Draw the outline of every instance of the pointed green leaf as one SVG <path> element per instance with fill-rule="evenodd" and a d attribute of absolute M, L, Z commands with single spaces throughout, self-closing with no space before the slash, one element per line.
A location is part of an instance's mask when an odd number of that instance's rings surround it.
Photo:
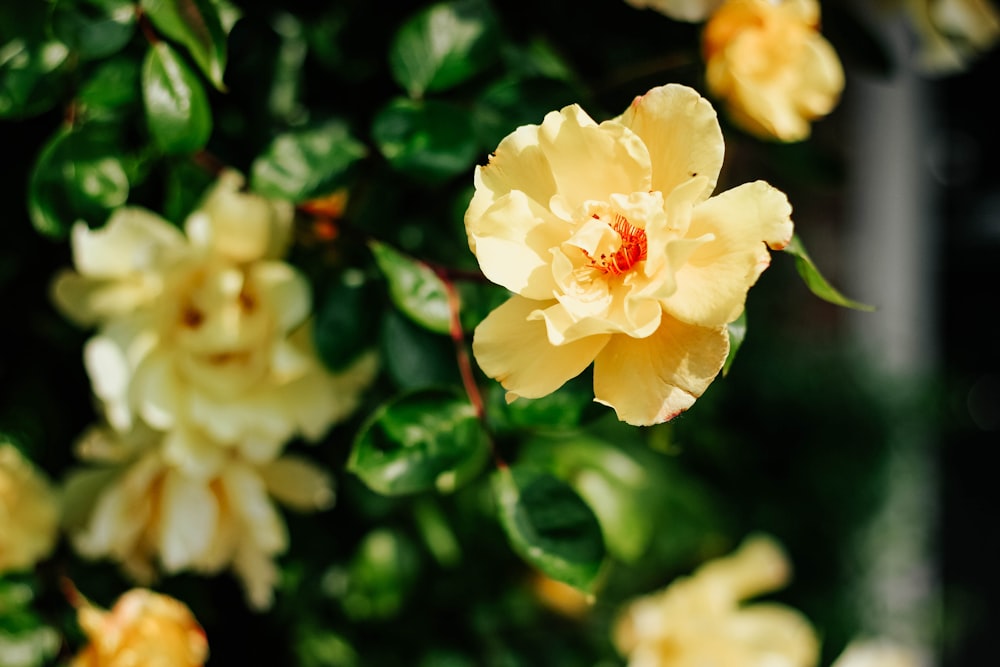
<path fill-rule="evenodd" d="M 389 58 L 393 77 L 414 98 L 419 98 L 427 91 L 443 90 L 459 84 L 485 69 L 495 61 L 498 53 L 496 22 L 488 4 L 480 0 L 460 0 L 433 5 L 422 11 L 406 22 L 397 33 L 390 47 Z"/>
<path fill-rule="evenodd" d="M 77 56 L 83 60 L 95 60 L 109 56 L 123 49 L 131 39 L 136 29 L 136 10 L 134 2 L 130 0 L 57 0 L 53 5 L 51 19 L 52 33 L 74 51 Z"/>
<path fill-rule="evenodd" d="M 367 148 L 351 134 L 346 124 L 338 120 L 330 121 L 278 135 L 264 152 L 253 163 L 251 170 L 251 186 L 253 190 L 266 196 L 301 201 L 323 194 L 327 194 L 338 186 L 351 166 L 367 154 Z"/>
<path fill-rule="evenodd" d="M 435 100 L 417 101 L 400 98 L 390 102 L 375 117 L 372 128 L 372 136 L 380 151 L 394 168 L 417 179 L 431 183 L 439 183 L 470 169 L 479 153 L 479 149 L 469 112 L 455 105 Z"/>
<path fill-rule="evenodd" d="M 821 274 L 806 251 L 799 237 L 795 235 L 784 251 L 795 257 L 797 271 L 811 291 L 818 297 L 836 305 L 863 311 L 874 311 L 875 307 L 847 298 L 834 289 Z"/>
<path fill-rule="evenodd" d="M 143 10 L 158 31 L 186 48 L 199 68 L 218 90 L 224 90 L 223 77 L 226 65 L 227 54 L 226 33 L 215 4 L 209 0 L 142 0 L 141 5 Z"/>
<path fill-rule="evenodd" d="M 591 591 L 599 575 L 605 554 L 604 543 L 600 526 L 592 510 L 568 484 L 539 469 L 517 466 L 512 468 L 502 467 L 492 477 L 493 488 L 497 503 L 500 522 L 515 552 L 550 577 L 586 592 Z"/>
<path fill-rule="evenodd" d="M 480 472 L 489 455 L 489 442 L 472 405 L 448 390 L 430 389 L 402 395 L 378 408 L 360 428 L 346 467 L 374 491 L 387 495 L 401 495 L 434 489 L 445 494 L 456 489 Z"/>
<path fill-rule="evenodd" d="M 369 246 L 380 269 L 388 281 L 390 297 L 395 305 L 412 320 L 431 331 L 443 334 L 449 334 L 451 313 L 448 296 L 444 283 L 427 265 L 397 251 L 385 244 L 375 241 L 370 241 Z"/>
<path fill-rule="evenodd" d="M 723 377 L 725 377 L 728 373 L 738 350 L 744 341 L 747 331 L 746 311 L 744 310 L 737 319 L 727 325 L 728 333 L 730 344 L 729 351 L 722 370 Z"/>
<path fill-rule="evenodd" d="M 83 220 L 93 225 L 103 223 L 111 210 L 126 203 L 130 188 L 129 178 L 122 161 L 123 149 L 113 128 L 104 125 L 92 124 L 73 128 L 65 127 L 55 134 L 43 148 L 30 174 L 28 188 L 28 209 L 34 227 L 44 235 L 63 238 L 76 221 Z"/>
<path fill-rule="evenodd" d="M 174 49 L 165 43 L 161 42 L 150 46 L 144 61 L 142 73 L 142 89 L 146 112 L 147 126 L 157 147 L 165 153 L 172 154 L 190 153 L 202 149 L 208 140 L 212 129 L 212 117 L 207 97 L 201 82 Z"/>

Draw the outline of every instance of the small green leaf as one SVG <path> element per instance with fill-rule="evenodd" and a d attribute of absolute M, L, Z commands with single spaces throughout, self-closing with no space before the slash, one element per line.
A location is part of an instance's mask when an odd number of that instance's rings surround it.
<path fill-rule="evenodd" d="M 36 2 L 0 4 L 0 118 L 24 118 L 42 113 L 53 107 L 64 93 L 64 88 L 70 68 L 69 49 L 65 44 L 47 37 L 43 31 L 45 4 Z"/>
<path fill-rule="evenodd" d="M 427 91 L 444 90 L 463 82 L 491 65 L 496 60 L 498 36 L 495 19 L 487 3 L 480 0 L 458 0 L 453 2 L 435 4 L 422 11 L 406 22 L 394 37 L 389 54 L 390 67 L 394 78 L 414 98 L 419 98 Z"/>
<path fill-rule="evenodd" d="M 136 9 L 132 0 L 57 0 L 52 9 L 51 26 L 54 36 L 66 44 L 83 60 L 94 60 L 107 57 L 119 51 L 128 44 L 136 30 Z"/>
<path fill-rule="evenodd" d="M 834 289 L 821 274 L 807 253 L 799 237 L 795 235 L 784 251 L 794 256 L 797 270 L 809 289 L 818 297 L 836 305 L 863 311 L 875 311 L 874 307 L 847 298 Z"/>
<path fill-rule="evenodd" d="M 458 371 L 453 342 L 448 338 L 432 333 L 426 329 L 413 323 L 409 318 L 401 314 L 397 308 L 390 307 L 383 310 L 379 342 L 382 362 L 388 375 L 399 389 L 413 389 L 444 385 L 457 385 L 461 380 Z"/>
<path fill-rule="evenodd" d="M 369 246 L 380 269 L 388 281 L 390 297 L 395 305 L 413 321 L 431 331 L 443 334 L 449 334 L 451 313 L 447 291 L 443 282 L 427 265 L 397 251 L 385 244 L 375 241 L 370 241 Z"/>
<path fill-rule="evenodd" d="M 434 489 L 443 493 L 451 492 L 479 473 L 487 459 L 490 451 L 488 439 L 471 404 L 448 390 L 429 389 L 400 396 L 377 409 L 361 428 L 354 443 L 346 468 L 360 477 L 370 489 L 386 495 L 401 495 Z"/>
<path fill-rule="evenodd" d="M 417 549 L 410 539 L 399 532 L 384 528 L 377 528 L 365 536 L 352 559 L 346 573 L 347 586 L 340 599 L 346 614 L 354 620 L 385 619 L 397 615 L 410 593 L 419 573 L 420 562 Z"/>
<path fill-rule="evenodd" d="M 142 75 L 142 89 L 148 128 L 157 147 L 167 154 L 192 153 L 204 147 L 212 131 L 212 117 L 207 97 L 202 84 L 179 55 L 167 43 L 161 42 L 150 46 L 143 64 Z"/>
<path fill-rule="evenodd" d="M 722 370 L 723 378 L 727 375 L 737 352 L 744 340 L 747 332 L 747 326 L 746 311 L 744 310 L 737 319 L 727 325 L 728 333 L 730 344 L 729 351 Z"/>
<path fill-rule="evenodd" d="M 469 113 L 460 107 L 441 101 L 416 101 L 399 98 L 392 101 L 376 115 L 372 128 L 373 138 L 380 151 L 394 168 L 415 178 L 431 183 L 442 182 L 470 168 L 478 155 L 479 150 Z"/>
<path fill-rule="evenodd" d="M 138 102 L 140 94 L 140 64 L 131 58 L 121 56 L 101 63 L 83 82 L 77 94 L 76 99 L 81 108 L 81 112 L 89 117 L 95 114 L 100 115 L 104 112 L 117 110 Z"/>
<path fill-rule="evenodd" d="M 302 201 L 331 191 L 342 182 L 344 176 L 352 165 L 367 154 L 367 148 L 352 136 L 346 125 L 342 121 L 332 120 L 318 125 L 299 129 L 276 136 L 265 152 L 254 161 L 251 170 L 251 189 L 267 196 Z"/>
<path fill-rule="evenodd" d="M 605 554 L 604 543 L 600 526 L 592 510 L 569 485 L 546 472 L 534 468 L 517 466 L 513 468 L 502 467 L 492 475 L 493 488 L 497 503 L 500 522 L 514 550 L 527 562 L 537 567 L 548 576 L 585 592 L 591 591 L 599 575 Z"/>
<path fill-rule="evenodd" d="M 218 90 L 224 90 L 223 76 L 225 71 L 227 55 L 226 32 L 219 15 L 219 11 L 214 3 L 209 0 L 142 0 L 141 5 L 143 10 L 158 31 L 186 48 L 202 72 Z"/>
<path fill-rule="evenodd" d="M 33 225 L 44 235 L 63 238 L 78 219 L 93 225 L 104 223 L 110 210 L 120 206 L 126 202 L 130 189 L 129 179 L 122 160 L 124 151 L 113 128 L 98 123 L 73 128 L 65 127 L 56 133 L 43 148 L 29 178 L 28 191 L 28 209 Z"/>

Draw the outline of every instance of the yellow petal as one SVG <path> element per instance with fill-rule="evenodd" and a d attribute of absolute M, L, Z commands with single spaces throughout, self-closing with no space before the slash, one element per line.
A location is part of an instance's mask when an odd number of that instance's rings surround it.
<path fill-rule="evenodd" d="M 694 90 L 683 85 L 669 84 L 651 90 L 644 95 L 636 98 L 628 109 L 614 121 L 628 127 L 639 136 L 647 148 L 652 169 L 651 189 L 662 192 L 666 196 L 678 186 L 697 176 L 706 178 L 699 200 L 707 198 L 714 189 L 723 162 L 724 142 L 716 113 L 711 104 Z"/>
<path fill-rule="evenodd" d="M 735 649 L 743 656 L 740 664 L 761 667 L 777 664 L 789 667 L 816 667 L 819 654 L 819 641 L 811 624 L 800 612 L 789 607 L 773 603 L 756 603 L 730 615 L 718 630 L 720 643 L 727 641 L 733 642 Z"/>
<path fill-rule="evenodd" d="M 175 572 L 195 564 L 211 544 L 219 515 L 219 505 L 205 480 L 189 477 L 177 470 L 170 470 L 164 478 L 160 508 L 159 549 L 161 561 L 166 571 Z"/>
<path fill-rule="evenodd" d="M 691 406 L 710 384 L 721 369 L 729 349 L 729 340 L 725 327 L 708 328 L 689 325 L 664 315 L 660 328 L 648 338 L 638 339 L 615 334 L 595 359 L 594 378 L 595 400 L 615 409 L 619 419 L 634 425 L 648 425 L 668 421 Z"/>
<path fill-rule="evenodd" d="M 268 491 L 280 502 L 299 511 L 311 511 L 328 508 L 333 505 L 334 497 L 331 477 L 325 472 L 307 459 L 291 455 L 286 455 L 262 468 L 261 474 Z"/>
<path fill-rule="evenodd" d="M 249 280 L 258 290 L 267 310 L 276 320 L 275 324 L 280 331 L 290 331 L 303 322 L 311 312 L 312 304 L 312 296 L 309 283 L 301 273 L 291 265 L 284 262 L 272 261 L 260 261 L 252 264 L 247 270 Z"/>
<path fill-rule="evenodd" d="M 713 236 L 713 240 L 698 247 L 676 273 L 677 291 L 663 302 L 666 310 L 678 319 L 703 326 L 715 326 L 732 322 L 742 311 L 747 292 L 771 260 L 766 246 L 777 248 L 785 247 L 792 237 L 791 207 L 785 195 L 765 182 L 759 181 L 739 186 L 709 199 L 694 208 L 688 237 Z"/>
<path fill-rule="evenodd" d="M 79 222 L 73 226 L 71 238 L 74 264 L 81 274 L 93 277 L 120 277 L 137 270 L 148 270 L 170 257 L 172 252 L 187 245 L 180 230 L 153 213 L 140 208 L 128 207 L 116 211 L 102 228 L 91 231 L 85 223 Z"/>
<path fill-rule="evenodd" d="M 556 288 L 550 265 L 552 260 L 551 249 L 558 246 L 569 234 L 568 225 L 521 191 L 513 191 L 501 197 L 479 216 L 466 215 L 467 232 L 474 241 L 475 253 L 483 272 L 491 281 L 527 298 L 536 299 L 551 299 Z"/>
<path fill-rule="evenodd" d="M 548 342 L 544 320 L 527 318 L 539 309 L 550 306 L 554 302 L 541 302 L 514 296 L 489 314 L 475 330 L 472 349 L 479 366 L 487 375 L 496 379 L 508 390 L 508 401 L 518 397 L 537 398 L 551 393 L 587 368 L 597 354 L 610 338 L 607 334 L 584 338 L 565 345 L 555 346 Z"/>

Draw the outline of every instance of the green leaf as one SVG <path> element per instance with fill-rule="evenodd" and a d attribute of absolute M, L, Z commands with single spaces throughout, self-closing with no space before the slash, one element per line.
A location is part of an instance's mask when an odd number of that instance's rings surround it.
<path fill-rule="evenodd" d="M 251 169 L 251 189 L 266 196 L 301 201 L 323 194 L 327 194 L 343 181 L 344 176 L 352 165 L 367 154 L 367 148 L 352 136 L 346 124 L 338 120 L 331 120 L 318 125 L 299 129 L 276 136 L 267 149 L 253 163 Z"/>
<path fill-rule="evenodd" d="M 443 389 L 428 389 L 400 396 L 377 409 L 361 428 L 354 442 L 347 466 L 372 490 L 387 495 L 401 495 L 434 489 L 442 493 L 451 492 L 479 473 L 489 456 L 490 444 L 473 407 L 467 400 Z"/>
<path fill-rule="evenodd" d="M 516 466 L 512 468 L 500 468 L 492 477 L 493 489 L 497 502 L 500 522 L 515 552 L 550 577 L 586 592 L 590 592 L 597 581 L 605 554 L 604 543 L 600 526 L 592 510 L 568 484 L 546 472 L 529 467 Z"/>
<path fill-rule="evenodd" d="M 373 298 L 372 282 L 367 281 L 357 270 L 349 270 L 334 280 L 325 281 L 317 297 L 317 306 L 313 322 L 313 332 L 317 353 L 328 367 L 335 370 L 344 368 L 357 358 L 361 352 L 371 347 L 376 332 L 378 309 L 371 306 L 378 301 Z"/>
<path fill-rule="evenodd" d="M 399 612 L 410 593 L 419 573 L 420 562 L 417 550 L 412 541 L 399 532 L 380 527 L 366 535 L 352 559 L 346 574 L 347 586 L 340 599 L 345 612 L 351 619 L 358 620 L 391 618 Z"/>
<path fill-rule="evenodd" d="M 204 147 L 212 131 L 212 118 L 207 96 L 201 83 L 183 60 L 168 44 L 161 42 L 150 46 L 143 64 L 142 77 L 142 89 L 148 128 L 157 147 L 164 152 L 170 154 L 192 153 Z"/>
<path fill-rule="evenodd" d="M 504 79 L 487 88 L 476 102 L 473 118 L 476 132 L 481 144 L 492 150 L 505 137 L 521 125 L 540 123 L 548 111 L 560 108 L 574 101 L 579 95 L 571 85 L 563 81 L 541 78 L 525 79 Z"/>
<path fill-rule="evenodd" d="M 809 289 L 818 297 L 836 305 L 863 311 L 875 311 L 874 307 L 847 298 L 834 289 L 821 274 L 807 253 L 799 237 L 795 235 L 784 251 L 794 256 L 797 270 Z"/>
<path fill-rule="evenodd" d="M 132 0 L 57 0 L 53 6 L 51 18 L 51 27 L 53 35 L 68 46 L 81 60 L 94 60 L 104 58 L 118 52 L 128 44 L 136 30 L 136 9 Z"/>
<path fill-rule="evenodd" d="M 390 47 L 389 60 L 393 78 L 414 98 L 419 98 L 427 91 L 444 90 L 463 82 L 490 66 L 496 60 L 498 37 L 495 19 L 487 3 L 480 0 L 459 0 L 454 2 L 435 4 L 422 11 L 406 22 L 396 34 Z"/>
<path fill-rule="evenodd" d="M 432 386 L 458 384 L 461 380 L 457 368 L 454 345 L 450 339 L 433 333 L 415 324 L 392 306 L 383 310 L 379 342 L 382 362 L 390 378 L 400 389 L 413 389 Z"/>
<path fill-rule="evenodd" d="M 127 107 L 139 101 L 140 93 L 140 64 L 131 58 L 122 56 L 101 63 L 83 82 L 75 98 L 80 107 L 80 111 L 88 117 L 105 117 L 111 112 Z"/>
<path fill-rule="evenodd" d="M 469 113 L 460 107 L 441 101 L 415 101 L 397 97 L 375 115 L 372 128 L 373 138 L 380 151 L 395 169 L 429 183 L 439 183 L 469 169 L 479 154 L 479 150 Z"/>
<path fill-rule="evenodd" d="M 199 68 L 218 90 L 225 90 L 223 79 L 227 59 L 226 40 L 226 33 L 215 4 L 209 0 L 142 0 L 141 7 L 158 31 L 186 48 Z"/>
<path fill-rule="evenodd" d="M 444 334 L 449 334 L 451 313 L 447 291 L 443 282 L 427 265 L 397 251 L 385 244 L 373 240 L 369 242 L 369 246 L 380 269 L 388 281 L 390 297 L 395 305 L 414 322 L 433 332 Z"/>
<path fill-rule="evenodd" d="M 737 319 L 728 324 L 727 330 L 730 343 L 729 351 L 722 370 L 723 378 L 727 375 L 737 352 L 744 340 L 747 332 L 747 326 L 746 311 L 744 310 Z"/>
<path fill-rule="evenodd" d="M 70 49 L 64 44 L 51 38 L 46 31 L 48 7 L 42 2 L 0 3 L 0 118 L 25 118 L 45 112 L 54 106 L 64 94 L 71 63 L 69 57 Z"/>
<path fill-rule="evenodd" d="M 104 223 L 110 210 L 125 204 L 130 190 L 129 179 L 122 160 L 124 152 L 114 128 L 101 124 L 90 124 L 74 128 L 65 127 L 56 133 L 44 146 L 30 174 L 28 186 L 28 209 L 34 227 L 44 235 L 60 238 L 64 237 L 75 222 L 81 219 L 92 225 Z"/>

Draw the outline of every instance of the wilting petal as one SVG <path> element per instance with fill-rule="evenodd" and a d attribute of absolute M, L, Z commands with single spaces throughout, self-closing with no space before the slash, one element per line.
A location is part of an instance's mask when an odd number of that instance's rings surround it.
<path fill-rule="evenodd" d="M 777 248 L 786 246 L 792 235 L 791 208 L 784 194 L 762 181 L 739 186 L 698 205 L 694 210 L 688 235 L 692 237 L 712 235 L 713 240 L 698 247 L 676 273 L 677 291 L 664 301 L 665 309 L 678 319 L 703 326 L 716 326 L 733 321 L 742 311 L 747 291 L 770 261 L 767 245 Z"/>
<path fill-rule="evenodd" d="M 558 112 L 548 113 L 538 131 L 539 143 L 551 166 L 559 194 L 571 211 L 589 200 L 607 201 L 613 193 L 648 192 L 651 188 L 651 170 L 649 153 L 639 137 L 621 124 L 608 124 L 598 126 L 578 105 L 571 105 Z"/>
<path fill-rule="evenodd" d="M 467 215 L 467 231 L 474 241 L 476 255 L 483 273 L 492 281 L 524 297 L 534 299 L 551 299 L 556 289 L 550 266 L 552 248 L 557 247 L 569 234 L 569 225 L 551 214 L 549 210 L 531 199 L 523 191 L 513 191 L 502 196 L 478 216 Z"/>
<path fill-rule="evenodd" d="M 593 336 L 559 346 L 549 344 L 544 321 L 540 319 L 528 320 L 529 316 L 538 309 L 548 307 L 553 302 L 540 302 L 514 296 L 492 312 L 474 331 L 473 350 L 478 363 L 485 373 L 499 381 L 508 391 L 508 401 L 518 397 L 537 398 L 551 393 L 584 370 L 610 338 L 608 334 Z"/>
<path fill-rule="evenodd" d="M 651 189 L 662 192 L 666 196 L 683 183 L 695 177 L 706 178 L 697 200 L 705 200 L 714 189 L 723 162 L 724 142 L 716 113 L 710 103 L 693 90 L 684 86 L 670 84 L 653 89 L 644 95 L 636 98 L 625 112 L 614 121 L 628 127 L 640 137 L 647 148 L 652 169 Z"/>
<path fill-rule="evenodd" d="M 691 406 L 709 385 L 721 369 L 728 353 L 729 341 L 726 327 L 709 328 L 688 325 L 664 314 L 660 328 L 648 338 L 636 339 L 622 335 L 613 336 L 596 357 L 594 369 L 595 400 L 614 408 L 620 420 L 636 425 L 648 425 L 667 421 Z"/>

